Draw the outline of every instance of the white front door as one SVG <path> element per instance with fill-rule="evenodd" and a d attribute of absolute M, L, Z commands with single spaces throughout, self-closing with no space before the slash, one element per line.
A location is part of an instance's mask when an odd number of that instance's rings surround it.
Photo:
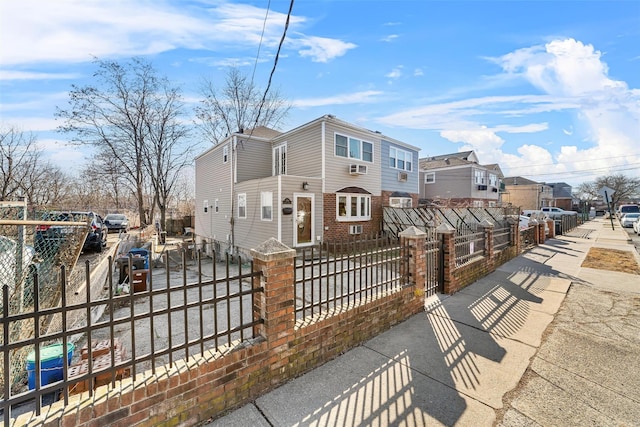
<path fill-rule="evenodd" d="M 306 194 L 304 195 L 294 195 L 294 246 L 307 246 L 313 244 L 314 228 L 314 220 L 313 216 L 314 206 L 314 196 Z"/>

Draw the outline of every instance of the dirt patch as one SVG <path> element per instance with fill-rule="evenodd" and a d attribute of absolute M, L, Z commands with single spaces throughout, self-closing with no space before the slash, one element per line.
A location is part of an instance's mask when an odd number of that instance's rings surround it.
<path fill-rule="evenodd" d="M 631 252 L 621 250 L 598 248 L 591 248 L 584 261 L 581 267 L 606 270 L 640 275 L 640 267 Z"/>

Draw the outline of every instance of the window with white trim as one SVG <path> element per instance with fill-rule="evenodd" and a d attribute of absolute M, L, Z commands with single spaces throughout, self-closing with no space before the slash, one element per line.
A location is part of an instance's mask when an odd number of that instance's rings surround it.
<path fill-rule="evenodd" d="M 426 184 L 430 184 L 435 183 L 435 172 L 426 172 L 424 176 L 424 183 Z"/>
<path fill-rule="evenodd" d="M 497 187 L 497 175 L 495 174 L 490 173 L 489 176 L 489 185 L 494 186 L 492 187 Z"/>
<path fill-rule="evenodd" d="M 412 206 L 412 198 L 408 197 L 390 197 L 389 200 L 389 207 L 404 208 L 411 208 Z"/>
<path fill-rule="evenodd" d="M 227 163 L 228 161 L 228 145 L 224 145 L 223 148 L 223 154 L 222 152 L 223 159 L 223 163 Z"/>
<path fill-rule="evenodd" d="M 238 196 L 238 218 L 246 218 L 246 193 L 239 193 Z"/>
<path fill-rule="evenodd" d="M 485 171 L 481 170 L 474 170 L 474 180 L 475 184 L 485 184 Z"/>
<path fill-rule="evenodd" d="M 336 156 L 369 162 L 373 163 L 373 144 L 369 142 L 354 138 L 338 134 L 335 134 L 335 154 Z"/>
<path fill-rule="evenodd" d="M 484 201 L 480 200 L 474 200 L 473 203 L 473 207 L 481 208 L 484 207 Z"/>
<path fill-rule="evenodd" d="M 217 199 L 215 199 L 214 204 L 214 212 L 217 213 L 219 212 L 219 200 Z"/>
<path fill-rule="evenodd" d="M 389 154 L 389 166 L 392 168 L 409 171 L 412 171 L 412 153 L 410 152 L 393 147 L 390 147 Z"/>
<path fill-rule="evenodd" d="M 282 144 L 277 146 L 273 148 L 273 176 L 280 175 L 286 175 L 286 151 L 287 147 L 285 142 Z"/>
<path fill-rule="evenodd" d="M 261 192 L 261 219 L 267 221 L 272 221 L 273 196 L 272 192 Z"/>
<path fill-rule="evenodd" d="M 362 194 L 347 194 L 339 193 L 336 199 L 337 203 L 336 207 L 337 211 L 337 220 L 342 221 L 371 220 L 371 196 Z"/>

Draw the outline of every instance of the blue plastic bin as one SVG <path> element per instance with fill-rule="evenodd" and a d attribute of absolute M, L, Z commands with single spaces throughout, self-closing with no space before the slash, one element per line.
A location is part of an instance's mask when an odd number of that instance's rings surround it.
<path fill-rule="evenodd" d="M 40 352 L 41 386 L 47 385 L 63 379 L 63 344 L 54 344 L 42 348 Z M 36 377 L 35 351 L 32 351 L 27 357 L 26 367 L 28 374 L 28 385 L 29 389 L 35 389 Z M 67 365 L 70 365 L 75 347 L 73 343 L 67 343 Z"/>
<path fill-rule="evenodd" d="M 144 265 L 144 269 L 149 269 L 149 252 L 147 249 L 139 248 L 133 248 L 129 250 L 130 255 L 131 253 L 134 257 L 138 256 L 141 257 L 145 260 Z"/>

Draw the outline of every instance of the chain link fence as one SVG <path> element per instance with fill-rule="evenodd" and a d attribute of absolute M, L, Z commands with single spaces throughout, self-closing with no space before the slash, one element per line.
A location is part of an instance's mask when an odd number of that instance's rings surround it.
<path fill-rule="evenodd" d="M 34 312 L 34 299 L 38 298 L 38 305 L 40 310 L 59 306 L 62 295 L 61 271 L 72 271 L 81 252 L 88 230 L 88 221 L 65 213 L 45 211 L 29 211 L 25 202 L 11 202 L 1 201 L 0 206 L 0 285 L 5 296 L 0 302 L 0 317 L 30 312 Z M 0 335 L 0 344 L 4 345 L 30 339 L 39 334 L 47 333 L 55 316 L 40 316 L 36 326 L 33 317 L 9 323 L 8 336 Z M 25 365 L 27 356 L 32 346 L 18 347 L 10 356 L 9 379 L 11 388 L 22 386 L 26 376 Z M 6 371 L 0 372 L 0 390 L 4 390 Z"/>

